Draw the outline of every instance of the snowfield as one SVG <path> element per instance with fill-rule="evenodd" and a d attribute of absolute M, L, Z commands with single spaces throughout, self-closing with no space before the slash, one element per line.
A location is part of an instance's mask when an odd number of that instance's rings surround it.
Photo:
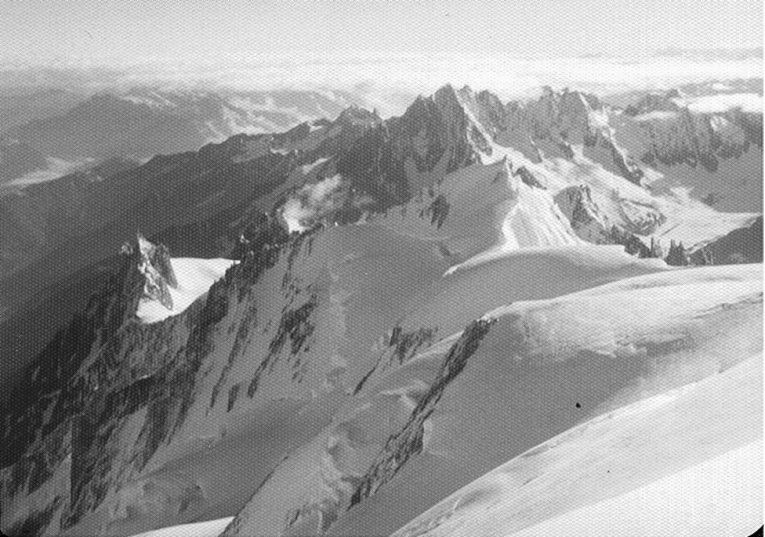
<path fill-rule="evenodd" d="M 330 535 L 389 533 L 404 525 L 400 535 L 507 535 L 583 507 L 629 492 L 758 440 L 762 430 L 761 351 L 762 346 L 761 269 L 759 265 L 671 271 L 631 278 L 551 300 L 518 302 L 487 314 L 497 320 L 463 372 L 447 388 L 438 407 L 429 418 L 423 453 L 401 469 L 393 480 L 331 527 Z M 387 393 L 408 385 L 411 395 L 419 378 L 426 384 L 439 355 L 438 344 L 385 377 L 369 393 Z M 756 520 L 762 514 L 742 503 L 740 512 L 726 510 L 729 503 L 721 503 L 721 525 Z M 734 481 L 743 487 L 761 480 L 752 466 L 744 482 L 738 470 L 720 481 L 717 497 Z M 692 525 L 694 499 L 685 511 L 680 502 L 676 516 Z M 476 483 L 460 490 L 461 484 L 478 478 Z M 582 535 L 577 529 L 562 535 Z M 666 535 L 661 526 L 653 535 Z M 415 521 L 405 525 L 407 514 Z"/>
<path fill-rule="evenodd" d="M 625 494 L 560 516 L 514 534 L 519 537 L 538 535 L 572 535 L 612 536 L 616 534 L 635 535 L 675 535 L 692 537 L 700 535 L 713 535 L 724 537 L 751 535 L 762 525 L 762 439 L 754 442 Z"/>
<path fill-rule="evenodd" d="M 185 524 L 142 533 L 133 537 L 217 537 L 226 526 L 234 517 L 225 518 L 189 524 Z"/>
<path fill-rule="evenodd" d="M 468 485 L 392 535 L 399 537 L 418 535 L 458 536 L 543 535 L 578 536 L 640 535 L 645 536 L 684 535 L 748 536 L 762 524 L 762 400 L 761 396 L 762 356 L 753 356 L 735 367 L 697 383 L 642 400 L 589 421 L 525 453 Z"/>
<path fill-rule="evenodd" d="M 148 298 L 141 299 L 136 314 L 141 323 L 155 323 L 183 312 L 194 302 L 207 293 L 214 282 L 223 277 L 227 269 L 237 262 L 229 259 L 172 258 L 171 262 L 179 283 L 177 288 L 169 287 L 173 303 L 173 309 L 168 309 L 159 302 Z"/>

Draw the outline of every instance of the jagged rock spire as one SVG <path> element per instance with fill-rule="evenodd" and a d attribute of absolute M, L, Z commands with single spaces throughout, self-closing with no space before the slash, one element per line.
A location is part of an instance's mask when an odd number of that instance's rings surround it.
<path fill-rule="evenodd" d="M 173 310 L 173 301 L 169 289 L 178 287 L 177 279 L 173 269 L 168 248 L 162 244 L 155 245 L 146 239 L 139 231 L 137 237 L 138 270 L 145 278 L 143 290 L 144 296 L 158 301 L 169 310 Z"/>
<path fill-rule="evenodd" d="M 602 214 L 597 205 L 592 198 L 590 187 L 583 184 L 562 189 L 555 197 L 555 201 L 563 213 L 570 222 L 573 230 L 580 238 L 596 244 L 606 242 L 610 225 L 606 216 Z"/>

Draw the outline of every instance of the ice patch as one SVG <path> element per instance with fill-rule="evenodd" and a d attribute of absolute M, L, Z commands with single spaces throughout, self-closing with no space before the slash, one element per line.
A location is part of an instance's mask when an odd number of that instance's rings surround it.
<path fill-rule="evenodd" d="M 326 158 L 320 158 L 313 162 L 314 163 L 304 165 L 300 167 L 303 174 L 306 175 L 318 166 L 319 166 L 330 159 Z"/>

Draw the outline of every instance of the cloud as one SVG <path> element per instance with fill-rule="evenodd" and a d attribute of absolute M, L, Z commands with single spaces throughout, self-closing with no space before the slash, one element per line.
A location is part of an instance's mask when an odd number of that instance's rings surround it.
<path fill-rule="evenodd" d="M 697 97 L 692 99 L 688 99 L 686 104 L 689 109 L 694 112 L 705 113 L 714 113 L 723 112 L 735 108 L 740 108 L 743 112 L 762 113 L 763 109 L 763 96 L 751 93 L 734 93 L 730 94 L 713 95 Z"/>
<path fill-rule="evenodd" d="M 306 184 L 287 200 L 282 209 L 282 216 L 287 224 L 289 232 L 297 231 L 302 232 L 310 228 L 320 219 L 339 206 L 342 198 L 342 177 L 338 174 L 313 184 Z"/>
<path fill-rule="evenodd" d="M 508 56 L 489 51 L 485 54 L 422 54 L 400 55 L 362 54 L 329 56 L 307 55 L 259 56 L 257 60 L 222 58 L 215 62 L 147 62 L 108 68 L 68 66 L 62 71 L 19 66 L 0 70 L 0 86 L 8 85 L 8 81 L 38 80 L 41 71 L 47 81 L 65 80 L 71 84 L 79 83 L 90 88 L 128 87 L 144 85 L 176 86 L 212 89 L 253 90 L 267 91 L 285 89 L 317 90 L 322 89 L 346 90 L 365 99 L 372 106 L 377 106 L 383 116 L 400 114 L 413 95 L 430 94 L 447 82 L 459 87 L 466 84 L 477 90 L 489 89 L 504 99 L 532 98 L 541 86 L 564 87 L 594 92 L 601 95 L 637 89 L 668 89 L 685 83 L 740 78 L 761 78 L 763 70 L 761 55 L 702 54 L 653 56 L 634 58 L 603 56 L 544 58 L 533 59 Z"/>

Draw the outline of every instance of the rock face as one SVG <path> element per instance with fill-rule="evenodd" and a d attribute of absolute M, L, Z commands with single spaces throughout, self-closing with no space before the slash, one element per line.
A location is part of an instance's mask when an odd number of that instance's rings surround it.
<path fill-rule="evenodd" d="M 444 86 L 431 97 L 419 97 L 400 118 L 393 118 L 373 128 L 356 142 L 356 147 L 345 156 L 338 159 L 337 170 L 341 175 L 353 177 L 356 185 L 373 196 L 381 204 L 381 208 L 402 203 L 419 190 L 433 184 L 446 173 L 479 161 L 479 154 L 490 152 L 489 142 L 480 129 L 480 125 L 469 117 L 461 93 L 450 86 Z"/>
<path fill-rule="evenodd" d="M 45 443 L 35 448 L 35 427 L 47 431 L 67 429 L 72 415 L 82 410 L 86 400 L 91 396 L 90 390 L 98 390 L 101 382 L 75 377 L 82 366 L 93 356 L 92 351 L 119 337 L 120 331 L 132 325 L 139 301 L 150 291 L 158 300 L 169 285 L 178 285 L 165 247 L 153 245 L 139 234 L 135 244 L 123 248 L 119 271 L 111 277 L 103 288 L 95 290 L 84 312 L 76 316 L 68 326 L 58 332 L 52 340 L 28 368 L 29 376 L 34 382 L 33 389 L 24 389 L 21 385 L 15 389 L 10 400 L 14 402 L 5 417 L 9 424 L 20 413 L 35 417 L 26 423 L 30 426 L 4 429 L 4 442 L 7 448 L 4 452 L 3 465 L 19 457 L 24 450 L 45 449 Z M 30 490 L 39 487 L 41 483 L 33 479 L 29 481 Z M 45 464 L 38 464 L 34 472 L 45 473 Z M 99 364 L 98 368 L 108 368 L 107 364 Z M 115 368 L 109 375 L 117 373 Z M 67 434 L 61 433 L 59 440 Z"/>
<path fill-rule="evenodd" d="M 685 266 L 689 264 L 689 257 L 684 246 L 683 246 L 682 242 L 675 243 L 674 241 L 671 241 L 666 259 L 665 260 L 668 265 L 675 266 Z"/>
<path fill-rule="evenodd" d="M 538 188 L 545 189 L 544 185 L 542 185 L 530 171 L 524 166 L 520 166 L 515 170 L 513 172 L 514 175 L 520 176 L 521 179 L 526 185 Z"/>
<path fill-rule="evenodd" d="M 114 275 L 106 286 L 91 297 L 87 309 L 56 335 L 28 369 L 33 385 L 26 387 L 19 386 L 12 393 L 13 406 L 8 408 L 4 416 L 4 423 L 19 422 L 18 427 L 4 427 L 3 442 L 6 447 L 3 451 L 3 467 L 16 460 L 13 476 L 5 491 L 34 490 L 40 487 L 56 468 L 71 452 L 71 418 L 83 408 L 88 395 L 82 380 L 75 377 L 79 369 L 89 356 L 93 345 L 97 345 L 112 337 L 132 317 L 142 293 L 143 282 L 132 257 L 125 256 L 119 273 Z M 51 441 L 57 446 L 52 452 L 58 456 L 47 454 L 52 447 Z M 43 430 L 42 438 L 37 434 Z"/>
<path fill-rule="evenodd" d="M 573 159 L 578 155 L 593 159 L 632 182 L 640 186 L 644 174 L 634 159 L 616 140 L 609 125 L 610 110 L 595 96 L 574 91 L 555 92 L 547 87 L 539 100 L 523 104 L 511 102 L 501 108 L 498 98 L 486 92 L 479 93 L 479 102 L 490 108 L 491 112 L 486 112 L 478 117 L 486 117 L 499 143 L 515 146 L 534 162 L 540 162 L 544 159 L 558 157 Z"/>
<path fill-rule="evenodd" d="M 572 228 L 580 238 L 592 243 L 598 244 L 607 242 L 610 226 L 606 218 L 600 211 L 591 196 L 590 188 L 586 185 L 579 185 L 566 188 L 562 190 L 556 195 L 555 200 L 563 213 L 571 223 Z"/>
<path fill-rule="evenodd" d="M 155 245 L 148 241 L 139 233 L 137 237 L 138 252 L 141 258 L 137 268 L 145 278 L 144 288 L 143 292 L 146 297 L 158 301 L 169 310 L 173 310 L 173 303 L 169 288 L 177 288 L 178 284 L 167 247 L 161 244 Z"/>
<path fill-rule="evenodd" d="M 429 419 L 448 384 L 460 374 L 486 334 L 490 329 L 492 321 L 482 319 L 469 324 L 447 354 L 432 384 L 425 395 L 418 402 L 405 426 L 397 433 L 389 438 L 384 447 L 360 481 L 350 500 L 350 508 L 372 495 L 395 476 L 413 455 L 417 455 L 422 451 L 425 432 L 425 422 Z"/>
<path fill-rule="evenodd" d="M 648 95 L 635 105 L 627 107 L 622 115 L 613 121 L 617 137 L 640 162 L 642 167 L 654 177 L 657 170 L 660 175 L 651 181 L 651 188 L 655 190 L 681 187 L 687 189 L 693 197 L 726 212 L 746 211 L 761 212 L 762 185 L 756 181 L 752 182 L 747 178 L 762 174 L 761 162 L 757 156 L 762 146 L 762 114 L 744 110 L 735 106 L 717 110 L 694 107 L 694 99 L 681 96 L 676 90 L 662 94 Z"/>
<path fill-rule="evenodd" d="M 10 397 L 13 404 L 3 418 L 6 424 L 23 419 L 23 426 L 4 428 L 3 466 L 13 463 L 13 472 L 3 474 L 3 493 L 6 498 L 30 494 L 43 487 L 53 500 L 44 509 L 29 513 L 22 524 L 34 525 L 36 533 L 46 527 L 48 532 L 57 533 L 78 522 L 82 516 L 101 503 L 114 476 L 110 473 L 122 448 L 120 440 L 128 416 L 149 405 L 151 410 L 143 434 L 129 439 L 135 443 L 134 464 L 140 468 L 167 432 L 171 417 L 182 408 L 185 399 L 177 389 L 179 380 L 195 362 L 170 364 L 171 355 L 160 351 L 184 323 L 172 321 L 156 325 L 139 325 L 134 319 L 139 300 L 149 292 L 162 301 L 164 291 L 175 281 L 166 248 L 153 245 L 139 235 L 136 246 L 123 251 L 121 270 L 91 300 L 87 310 L 59 333 L 27 369 L 35 383 L 33 389 L 18 387 Z M 219 313 L 220 303 L 214 288 L 210 293 L 210 309 L 197 310 L 194 341 L 189 341 L 188 356 L 194 356 L 204 344 L 207 327 Z M 66 484 L 57 483 L 54 477 L 64 471 L 67 475 Z M 179 397 L 175 403 L 168 403 L 173 394 Z M 129 360 L 131 350 L 142 349 Z M 172 383 L 163 387 L 159 379 Z"/>
<path fill-rule="evenodd" d="M 722 237 L 693 251 L 690 256 L 690 262 L 696 265 L 731 264 L 744 263 L 762 263 L 763 259 L 762 244 L 762 217 L 758 217 L 750 226 L 737 229 Z"/>
<path fill-rule="evenodd" d="M 739 158 L 749 150 L 750 143 L 761 147 L 762 141 L 757 129 L 757 122 L 761 122 L 761 116 L 734 111 L 717 115 L 705 114 L 694 114 L 686 108 L 681 108 L 663 121 L 645 121 L 645 131 L 650 142 L 646 152 L 640 156 L 641 160 L 649 164 L 656 162 L 670 166 L 682 163 L 693 168 L 699 166 L 709 172 L 716 172 L 723 160 Z"/>
<path fill-rule="evenodd" d="M 586 185 L 570 186 L 559 191 L 555 198 L 555 202 L 569 221 L 574 232 L 585 241 L 595 244 L 618 244 L 623 246 L 628 254 L 643 258 L 663 258 L 659 241 L 652 237 L 649 246 L 637 235 L 624 226 L 611 223 L 607 215 L 603 214 L 593 200 L 590 187 Z M 650 233 L 655 227 L 649 226 L 644 232 Z"/>

